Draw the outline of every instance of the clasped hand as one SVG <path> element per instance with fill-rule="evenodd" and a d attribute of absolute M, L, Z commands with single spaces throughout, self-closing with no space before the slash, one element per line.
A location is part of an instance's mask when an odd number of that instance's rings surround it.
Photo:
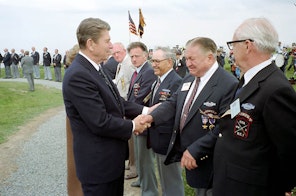
<path fill-rule="evenodd" d="M 144 132 L 147 128 L 151 127 L 152 117 L 149 115 L 139 115 L 133 120 L 135 124 L 135 128 L 134 132 L 137 136 L 138 135 Z"/>

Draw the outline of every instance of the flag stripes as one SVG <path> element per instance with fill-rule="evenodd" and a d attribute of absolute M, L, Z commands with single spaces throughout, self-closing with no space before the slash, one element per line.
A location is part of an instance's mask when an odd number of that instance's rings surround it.
<path fill-rule="evenodd" d="M 137 30 L 135 24 L 132 19 L 130 15 L 130 13 L 128 10 L 129 18 L 129 29 L 130 33 L 137 35 L 138 35 Z"/>

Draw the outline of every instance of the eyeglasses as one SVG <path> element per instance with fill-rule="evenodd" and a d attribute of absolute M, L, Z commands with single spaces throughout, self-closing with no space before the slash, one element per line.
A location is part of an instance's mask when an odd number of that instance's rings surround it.
<path fill-rule="evenodd" d="M 159 60 L 155 59 L 151 59 L 150 62 L 153 63 L 159 64 L 160 63 L 163 61 L 167 60 L 167 58 L 165 59 Z"/>
<path fill-rule="evenodd" d="M 227 42 L 227 45 L 230 50 L 233 50 L 233 44 L 236 43 L 248 41 L 253 42 L 255 41 L 251 39 L 245 39 L 241 40 L 231 41 Z"/>

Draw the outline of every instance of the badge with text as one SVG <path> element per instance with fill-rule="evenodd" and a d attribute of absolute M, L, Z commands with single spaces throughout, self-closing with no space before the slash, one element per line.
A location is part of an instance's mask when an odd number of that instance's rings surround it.
<path fill-rule="evenodd" d="M 232 120 L 240 111 L 240 102 L 239 98 L 237 99 L 231 104 L 230 103 L 231 118 Z"/>
<path fill-rule="evenodd" d="M 242 112 L 241 113 L 240 112 L 236 118 L 234 129 L 234 136 L 243 139 L 247 139 L 249 135 L 250 127 L 253 121 L 249 114 Z"/>
<path fill-rule="evenodd" d="M 191 82 L 186 82 L 188 83 L 184 83 L 182 86 L 181 91 L 188 91 L 191 85 Z"/>

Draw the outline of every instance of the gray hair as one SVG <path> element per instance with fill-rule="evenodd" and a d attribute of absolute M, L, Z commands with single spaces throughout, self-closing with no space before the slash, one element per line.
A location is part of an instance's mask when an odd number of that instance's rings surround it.
<path fill-rule="evenodd" d="M 174 52 L 168 47 L 156 46 L 158 47 L 155 47 L 154 51 L 159 50 L 163 51 L 164 57 L 164 58 L 169 59 L 175 60 L 176 57 Z"/>
<path fill-rule="evenodd" d="M 202 51 L 206 54 L 209 52 L 212 54 L 213 54 L 214 58 L 216 58 L 217 52 L 217 46 L 215 42 L 211 39 L 206 37 L 197 37 L 192 39 L 191 39 L 187 41 L 186 46 L 186 47 L 190 47 L 199 45 Z"/>
<path fill-rule="evenodd" d="M 98 18 L 85 18 L 80 24 L 77 29 L 76 34 L 79 45 L 80 48 L 83 49 L 85 48 L 87 40 L 90 39 L 92 39 L 95 43 L 100 37 L 102 32 L 105 31 L 110 31 L 111 28 L 109 24 L 106 22 Z"/>
<path fill-rule="evenodd" d="M 235 35 L 237 39 L 250 39 L 254 41 L 254 45 L 256 46 L 258 50 L 262 52 L 271 54 L 275 51 L 279 41 L 278 38 L 278 34 L 272 24 L 265 18 L 251 18 L 244 21 L 235 32 Z"/>

